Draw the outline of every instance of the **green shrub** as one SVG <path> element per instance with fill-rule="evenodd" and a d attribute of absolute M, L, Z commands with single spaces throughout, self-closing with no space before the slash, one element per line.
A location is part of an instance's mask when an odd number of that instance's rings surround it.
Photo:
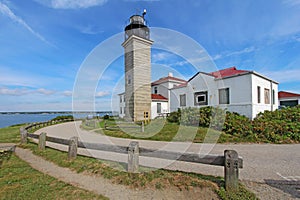
<path fill-rule="evenodd" d="M 103 119 L 107 119 L 105 120 L 109 119 L 109 114 L 108 116 L 107 114 L 103 116 Z"/>
<path fill-rule="evenodd" d="M 227 134 L 238 136 L 238 135 L 245 136 L 252 134 L 252 127 L 251 120 L 245 116 L 239 114 L 234 112 L 233 113 L 229 112 L 226 112 L 226 118 L 223 127 L 223 131 Z"/>
<path fill-rule="evenodd" d="M 251 141 L 257 141 L 277 143 L 287 143 L 295 141 L 300 143 L 300 106 L 293 107 L 280 110 L 262 112 L 253 120 L 251 120 L 247 117 L 234 112 L 226 112 L 220 108 L 208 107 L 194 108 L 185 108 L 176 112 L 171 113 L 168 118 L 169 122 L 179 123 L 183 125 L 192 126 L 209 127 L 226 133 L 234 136 L 251 138 Z"/>
<path fill-rule="evenodd" d="M 181 111 L 179 108 L 178 111 L 172 112 L 171 112 L 167 118 L 167 121 L 171 123 L 179 123 L 181 112 Z"/>
<path fill-rule="evenodd" d="M 69 120 L 74 120 L 74 117 L 71 115 L 61 115 L 63 116 L 58 116 L 52 119 L 51 120 L 51 121 L 62 120 L 71 119 Z"/>

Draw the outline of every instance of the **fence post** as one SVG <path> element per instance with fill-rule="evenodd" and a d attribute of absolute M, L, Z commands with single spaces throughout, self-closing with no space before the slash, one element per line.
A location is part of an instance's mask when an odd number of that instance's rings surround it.
<path fill-rule="evenodd" d="M 104 122 L 104 129 L 106 130 L 107 127 L 106 120 Z"/>
<path fill-rule="evenodd" d="M 21 140 L 21 144 L 26 144 L 27 142 L 27 130 L 23 127 L 20 128 Z"/>
<path fill-rule="evenodd" d="M 74 137 L 76 136 L 72 137 L 71 137 L 69 141 L 68 155 L 68 159 L 71 160 L 76 158 L 77 156 L 78 139 L 78 137 Z"/>
<path fill-rule="evenodd" d="M 137 173 L 139 170 L 139 143 L 134 141 L 131 141 L 128 148 L 128 166 L 127 168 L 128 172 L 133 173 Z"/>
<path fill-rule="evenodd" d="M 141 132 L 144 133 L 144 122 L 142 120 L 141 128 Z"/>
<path fill-rule="evenodd" d="M 46 142 L 46 133 L 42 132 L 39 136 L 39 141 L 38 146 L 40 150 L 45 150 Z"/>
<path fill-rule="evenodd" d="M 224 151 L 225 163 L 224 170 L 225 184 L 225 188 L 227 191 L 230 190 L 237 190 L 238 188 L 239 170 L 238 153 L 234 150 L 226 150 Z"/>

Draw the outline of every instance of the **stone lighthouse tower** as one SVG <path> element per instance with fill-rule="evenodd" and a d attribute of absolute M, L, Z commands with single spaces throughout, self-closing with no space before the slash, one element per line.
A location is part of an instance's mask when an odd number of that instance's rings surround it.
<path fill-rule="evenodd" d="M 125 108 L 125 119 L 132 121 L 138 121 L 146 119 L 150 119 L 151 109 L 151 46 L 153 42 L 150 39 L 150 33 L 149 29 L 146 24 L 144 17 L 146 12 L 145 10 L 142 16 L 138 15 L 134 15 L 130 17 L 130 21 L 125 30 L 125 40 L 122 45 L 125 51 L 125 95 L 126 99 Z"/>

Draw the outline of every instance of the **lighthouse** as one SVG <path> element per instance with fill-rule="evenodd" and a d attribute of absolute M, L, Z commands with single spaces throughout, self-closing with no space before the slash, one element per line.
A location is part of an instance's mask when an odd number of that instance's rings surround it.
<path fill-rule="evenodd" d="M 129 24 L 125 28 L 125 36 L 124 41 L 122 45 L 124 49 L 125 56 L 125 95 L 126 99 L 125 104 L 125 118 L 130 121 L 139 121 L 147 119 L 151 119 L 151 51 L 151 47 L 153 43 L 150 39 L 150 31 L 146 23 L 145 18 L 144 19 L 146 12 L 145 9 L 142 15 L 134 15 L 130 17 Z"/>

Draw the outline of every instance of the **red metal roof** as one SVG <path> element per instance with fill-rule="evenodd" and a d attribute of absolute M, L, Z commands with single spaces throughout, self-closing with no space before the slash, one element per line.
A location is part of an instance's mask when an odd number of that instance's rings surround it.
<path fill-rule="evenodd" d="M 279 92 L 278 93 L 278 98 L 282 98 L 293 97 L 300 97 L 300 94 L 293 93 L 289 92 L 281 91 Z"/>
<path fill-rule="evenodd" d="M 168 101 L 168 99 L 163 96 L 159 94 L 151 94 L 152 101 L 153 100 L 159 100 L 164 101 Z"/>
<path fill-rule="evenodd" d="M 235 67 L 230 67 L 232 68 L 228 68 L 221 70 L 213 72 L 210 73 L 216 78 L 220 78 L 231 77 L 229 76 L 244 74 L 249 72 L 251 71 L 245 70 L 239 70 Z"/>
<path fill-rule="evenodd" d="M 152 85 L 157 85 L 168 81 L 172 81 L 181 82 L 185 83 L 186 81 L 182 79 L 171 76 L 167 76 L 169 77 L 164 77 L 159 79 L 159 80 L 152 82 L 151 86 Z"/>

